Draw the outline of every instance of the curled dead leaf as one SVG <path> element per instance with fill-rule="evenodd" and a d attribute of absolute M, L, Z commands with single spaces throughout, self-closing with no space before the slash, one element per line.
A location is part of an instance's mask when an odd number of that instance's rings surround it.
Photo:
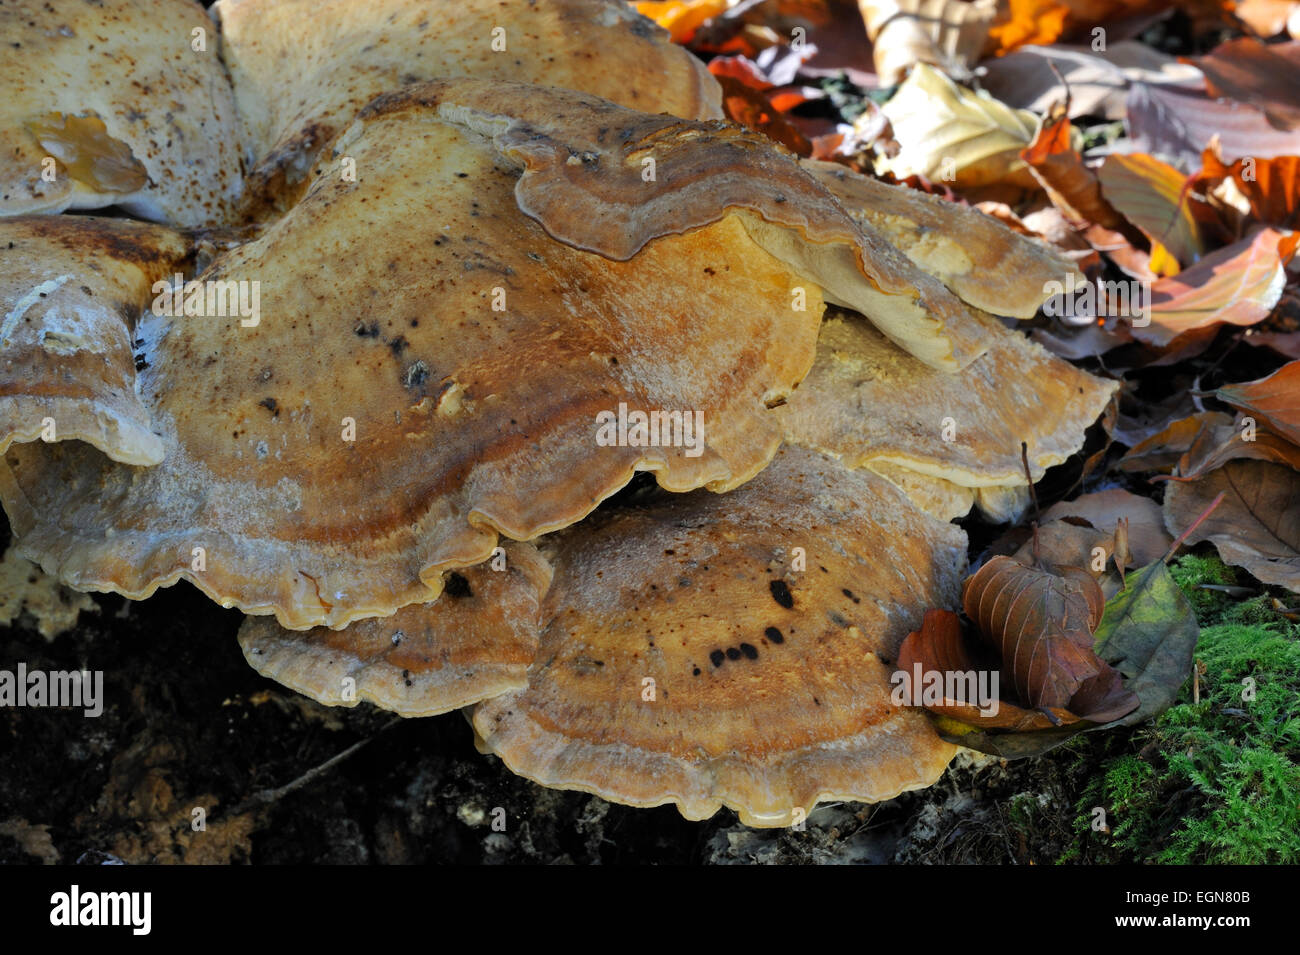
<path fill-rule="evenodd" d="M 920 630 L 912 632 L 904 641 L 899 651 L 896 678 L 904 680 L 913 700 L 922 699 L 925 709 L 960 722 L 979 726 L 984 729 L 999 729 L 1022 731 L 1048 728 L 1077 722 L 1080 717 L 1062 708 L 1027 709 L 1005 700 L 987 701 L 984 707 L 979 706 L 970 690 L 978 681 L 978 675 L 998 670 L 997 658 L 965 638 L 958 615 L 950 611 L 933 609 L 926 612 Z"/>
<path fill-rule="evenodd" d="M 1101 185 L 1095 173 L 1086 167 L 1080 155 L 1072 145 L 1072 125 L 1067 117 L 1063 117 L 1044 123 L 1031 143 L 1020 154 L 1045 190 L 1053 204 L 1067 219 L 1077 223 L 1092 223 L 1114 230 L 1124 228 L 1125 220 L 1102 194 Z"/>
<path fill-rule="evenodd" d="M 998 11 L 998 0 L 977 0 L 969 3 L 958 0 L 857 0 L 872 44 L 872 53 L 876 71 L 883 85 L 895 85 L 901 81 L 914 64 L 923 63 L 939 67 L 949 74 L 963 76 L 977 62 L 988 41 L 990 28 Z"/>
<path fill-rule="evenodd" d="M 1013 109 L 988 95 L 976 93 L 961 87 L 935 68 L 923 63 L 917 65 L 883 109 L 902 148 L 896 157 L 878 161 L 877 170 L 901 178 L 916 174 L 962 188 L 1000 183 L 1032 189 L 1037 185 L 1019 153 L 1033 138 L 1039 124 L 1035 114 Z"/>
<path fill-rule="evenodd" d="M 1002 652 L 1003 669 L 1012 680 L 1018 698 L 1032 707 L 1064 707 L 1085 682 L 1101 673 L 1101 663 L 1092 652 L 1091 634 L 1102 615 L 1104 600 L 1099 587 L 1087 572 L 1066 567 L 1062 576 L 1004 557 L 994 557 L 964 584 L 963 609 L 975 623 L 982 638 Z"/>

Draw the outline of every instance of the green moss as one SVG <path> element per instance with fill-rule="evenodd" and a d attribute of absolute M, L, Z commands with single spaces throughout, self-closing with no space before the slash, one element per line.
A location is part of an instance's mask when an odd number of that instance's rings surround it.
<path fill-rule="evenodd" d="M 1199 589 L 1201 585 L 1222 586 L 1233 586 L 1239 584 L 1236 571 L 1225 564 L 1212 551 L 1204 555 L 1188 554 L 1170 565 L 1171 575 L 1188 596 L 1202 624 L 1220 617 L 1233 603 L 1233 598 L 1221 591 Z"/>
<path fill-rule="evenodd" d="M 1300 863 L 1300 627 L 1276 612 L 1267 597 L 1241 601 L 1221 592 L 1196 589 L 1198 584 L 1234 585 L 1235 573 L 1213 556 L 1189 555 L 1170 569 L 1196 607 L 1202 628 L 1195 655 L 1203 670 L 1199 683 L 1200 699 L 1195 703 L 1190 680 L 1175 705 L 1149 725 L 1128 734 L 1098 734 L 1075 746 L 1074 766 L 1086 780 L 1076 806 L 1075 841 L 1059 861 L 1192 863 Z M 1092 830 L 1094 807 L 1105 808 L 1109 833 Z"/>

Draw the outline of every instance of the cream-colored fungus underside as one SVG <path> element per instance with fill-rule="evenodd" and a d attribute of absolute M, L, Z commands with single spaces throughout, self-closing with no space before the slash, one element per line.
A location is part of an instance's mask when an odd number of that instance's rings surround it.
<path fill-rule="evenodd" d="M 1024 336 L 985 316 L 978 318 L 992 341 L 988 350 L 957 375 L 938 372 L 899 350 L 865 320 L 836 310 L 823 323 L 814 368 L 778 413 L 789 441 L 841 457 L 851 467 L 872 467 L 887 463 L 975 490 L 995 508 L 1012 506 L 1005 498 L 1026 483 L 1020 445 L 1025 441 L 1033 480 L 1080 448 L 1086 430 L 1106 407 L 1118 384 L 1097 378 L 1056 357 Z"/>
<path fill-rule="evenodd" d="M 593 96 L 568 91 L 473 79 L 433 82 L 387 95 L 371 103 L 361 115 L 434 107 L 442 118 L 491 136 L 503 154 L 524 167 L 516 189 L 519 207 L 561 241 L 619 260 L 629 260 L 654 238 L 701 228 L 726 215 L 741 215 L 753 241 L 822 289 L 827 300 L 857 309 L 902 348 L 934 368 L 957 372 L 987 348 L 985 332 L 964 304 L 938 280 L 915 266 L 868 223 L 855 223 L 830 193 L 799 165 L 795 157 L 760 134 L 721 122 L 695 122 L 627 110 Z"/>
<path fill-rule="evenodd" d="M 1052 282 L 1065 283 L 1072 274 L 1079 282 L 1084 280 L 1076 265 L 1045 243 L 1020 234 L 976 209 L 904 186 L 891 185 L 856 173 L 842 165 L 803 159 L 801 166 L 821 182 L 859 224 L 877 229 L 920 269 L 936 277 L 968 304 L 993 314 L 1030 319 L 1053 292 Z"/>

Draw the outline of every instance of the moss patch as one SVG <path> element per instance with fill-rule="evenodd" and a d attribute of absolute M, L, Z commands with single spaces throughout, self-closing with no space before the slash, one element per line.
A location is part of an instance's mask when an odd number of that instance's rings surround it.
<path fill-rule="evenodd" d="M 1179 559 L 1172 572 L 1195 606 L 1202 629 L 1195 656 L 1200 666 L 1200 702 L 1194 702 L 1191 680 L 1184 688 L 1177 703 L 1151 725 L 1129 735 L 1084 742 L 1072 747 L 1084 787 L 1076 805 L 1075 840 L 1059 861 L 1252 864 L 1300 862 L 1300 628 L 1275 609 L 1268 595 L 1242 601 L 1235 595 L 1201 586 L 1236 586 L 1237 575 L 1211 554 L 1192 554 Z M 1105 811 L 1105 829 L 1098 829 L 1097 807 Z"/>

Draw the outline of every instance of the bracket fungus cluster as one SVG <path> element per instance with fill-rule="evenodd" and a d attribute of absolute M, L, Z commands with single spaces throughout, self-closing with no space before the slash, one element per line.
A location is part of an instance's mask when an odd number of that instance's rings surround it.
<path fill-rule="evenodd" d="M 182 579 L 246 615 L 239 644 L 258 671 L 326 704 L 372 703 L 410 717 L 466 708 L 481 745 L 523 776 L 640 806 L 674 803 L 691 819 L 731 806 L 751 825 L 783 825 L 825 798 L 880 800 L 936 781 L 954 752 L 920 713 L 889 699 L 898 646 L 929 608 L 956 606 L 966 561 L 964 532 L 950 521 L 977 504 L 997 515 L 1024 494 L 1023 441 L 1033 479 L 1074 452 L 1115 388 L 1049 355 L 990 313 L 1026 318 L 1072 265 L 976 212 L 798 160 L 760 136 L 720 121 L 714 80 L 657 28 L 612 0 L 449 3 L 436 24 L 414 0 L 219 0 L 215 25 L 186 0 L 109 0 L 0 12 L 23 45 L 24 70 L 59 76 L 0 105 L 0 452 L 0 496 L 21 552 L 73 588 L 143 598 Z M 77 42 L 148 30 L 153 58 L 94 57 Z M 111 205 L 155 223 L 65 213 Z M 214 29 L 205 51 L 190 45 L 195 18 Z M 59 170 L 48 189 L 37 185 L 47 151 Z M 58 67 L 70 57 L 94 62 L 92 74 Z M 47 118 L 68 118 L 56 149 Z"/>

